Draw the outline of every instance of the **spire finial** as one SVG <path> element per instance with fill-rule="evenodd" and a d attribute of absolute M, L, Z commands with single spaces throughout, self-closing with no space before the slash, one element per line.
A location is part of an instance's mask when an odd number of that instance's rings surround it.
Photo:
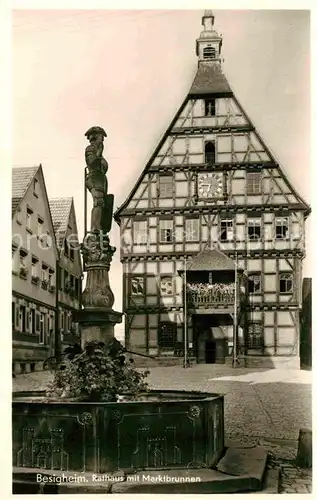
<path fill-rule="evenodd" d="M 203 30 L 200 35 L 196 42 L 196 52 L 198 56 L 200 61 L 213 60 L 220 62 L 220 57 L 222 41 L 222 37 L 218 35 L 218 34 L 214 27 L 214 15 L 212 10 L 208 9 L 204 11 L 202 19 Z"/>

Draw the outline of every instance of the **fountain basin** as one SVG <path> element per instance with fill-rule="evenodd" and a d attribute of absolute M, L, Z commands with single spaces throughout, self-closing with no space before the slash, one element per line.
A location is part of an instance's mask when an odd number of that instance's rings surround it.
<path fill-rule="evenodd" d="M 218 462 L 224 451 L 224 429 L 223 396 L 209 393 L 181 391 L 150 391 L 139 396 L 137 400 L 125 400 L 118 402 L 97 402 L 55 401 L 46 399 L 43 392 L 14 393 L 12 402 L 13 466 L 19 468 L 102 473 L 118 471 L 129 472 L 136 470 L 152 470 L 194 468 L 210 468 Z"/>

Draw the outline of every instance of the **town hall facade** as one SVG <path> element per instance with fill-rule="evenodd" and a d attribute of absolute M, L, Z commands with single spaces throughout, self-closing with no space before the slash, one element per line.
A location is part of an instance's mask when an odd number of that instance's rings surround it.
<path fill-rule="evenodd" d="M 232 355 L 234 315 L 237 320 L 238 357 L 249 365 L 299 367 L 299 317 L 301 306 L 302 262 L 305 256 L 305 220 L 311 209 L 294 189 L 234 95 L 221 67 L 222 37 L 215 31 L 212 11 L 205 11 L 202 21 L 203 30 L 196 43 L 198 69 L 189 92 L 128 197 L 115 214 L 121 233 L 121 260 L 123 267 L 123 309 L 126 317 L 125 332 L 126 347 L 133 351 L 152 356 L 178 358 L 184 347 L 184 331 L 189 356 L 198 362 L 217 363 L 230 361 Z"/>

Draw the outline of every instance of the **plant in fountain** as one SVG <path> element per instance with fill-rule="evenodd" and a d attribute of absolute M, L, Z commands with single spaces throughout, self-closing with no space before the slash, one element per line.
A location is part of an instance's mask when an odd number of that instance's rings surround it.
<path fill-rule="evenodd" d="M 121 395 L 125 395 L 130 399 L 136 399 L 139 394 L 148 391 L 148 386 L 145 380 L 149 371 L 139 372 L 134 368 L 132 359 L 127 358 L 124 348 L 118 340 L 114 339 L 106 344 L 98 341 L 87 342 L 83 350 L 77 345 L 66 349 L 62 360 L 55 368 L 54 378 L 47 388 L 47 396 L 60 399 L 74 399 L 84 401 L 117 401 Z"/>

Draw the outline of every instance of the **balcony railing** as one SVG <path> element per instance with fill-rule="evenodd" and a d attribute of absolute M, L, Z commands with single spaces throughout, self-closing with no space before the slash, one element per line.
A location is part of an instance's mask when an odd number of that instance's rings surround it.
<path fill-rule="evenodd" d="M 234 304 L 235 296 L 235 287 L 234 283 L 230 284 L 214 284 L 210 285 L 206 284 L 187 284 L 187 299 L 188 303 L 196 307 L 203 306 L 229 304 Z"/>

